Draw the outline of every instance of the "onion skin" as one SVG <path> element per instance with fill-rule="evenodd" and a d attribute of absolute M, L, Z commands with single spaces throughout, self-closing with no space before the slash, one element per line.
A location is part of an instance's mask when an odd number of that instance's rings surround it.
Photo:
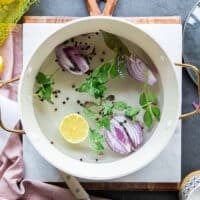
<path fill-rule="evenodd" d="M 122 155 L 127 155 L 132 152 L 133 149 L 132 148 L 131 142 L 126 133 L 124 129 L 119 123 L 119 122 L 114 119 L 112 119 L 110 123 L 111 129 L 111 131 L 109 131 L 106 129 L 103 130 L 103 133 L 107 143 L 111 150 Z"/>
<path fill-rule="evenodd" d="M 55 49 L 55 52 L 58 63 L 64 71 L 68 71 L 73 74 L 77 75 L 81 75 L 88 71 L 89 69 L 88 63 L 87 62 L 83 55 L 86 55 L 92 52 L 91 49 L 88 49 L 78 46 L 79 47 L 69 46 L 68 47 L 63 44 L 60 44 L 62 45 L 58 45 Z M 84 53 L 85 51 L 85 54 Z"/>
<path fill-rule="evenodd" d="M 128 63 L 127 68 L 128 72 L 132 78 L 137 80 L 141 82 L 145 82 L 145 74 L 146 66 L 142 60 L 136 57 L 132 56 L 128 58 Z M 157 80 L 155 76 L 154 75 L 151 70 L 148 70 L 148 73 L 147 84 L 152 86 L 153 85 L 157 82 Z"/>

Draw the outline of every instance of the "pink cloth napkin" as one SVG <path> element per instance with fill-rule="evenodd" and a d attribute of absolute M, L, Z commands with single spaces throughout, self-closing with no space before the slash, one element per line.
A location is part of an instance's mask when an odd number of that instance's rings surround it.
<path fill-rule="evenodd" d="M 3 150 L 0 154 L 0 200 L 19 200 L 17 199 L 26 200 L 73 200 L 75 199 L 71 192 L 67 189 L 66 189 L 48 184 L 39 181 L 35 181 L 29 180 L 24 179 L 24 168 L 22 148 L 22 136 L 15 134 L 11 134 Z M 18 26 L 10 35 L 4 46 L 0 47 L 0 55 L 3 56 L 4 62 L 4 71 L 1 75 L 1 80 L 7 80 L 13 77 L 20 75 L 22 68 L 22 32 L 21 26 Z M 0 90 L 0 95 L 3 95 L 13 100 L 16 100 L 17 92 L 17 83 L 11 84 L 7 87 Z M 104 200 L 101 198 L 91 197 L 91 199 L 100 200 Z M 16 127 L 16 129 L 21 129 L 22 127 L 20 123 Z"/>

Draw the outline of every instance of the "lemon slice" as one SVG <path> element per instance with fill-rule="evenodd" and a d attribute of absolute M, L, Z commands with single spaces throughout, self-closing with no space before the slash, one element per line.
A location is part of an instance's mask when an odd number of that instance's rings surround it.
<path fill-rule="evenodd" d="M 0 55 L 0 74 L 3 70 L 3 59 Z"/>
<path fill-rule="evenodd" d="M 88 123 L 85 119 L 85 118 L 78 114 L 74 113 L 73 113 L 64 117 L 64 118 L 61 122 L 59 126 L 59 130 L 61 135 L 62 135 L 65 140 L 71 143 L 75 144 L 79 143 L 83 141 L 87 138 L 89 131 L 89 127 Z"/>

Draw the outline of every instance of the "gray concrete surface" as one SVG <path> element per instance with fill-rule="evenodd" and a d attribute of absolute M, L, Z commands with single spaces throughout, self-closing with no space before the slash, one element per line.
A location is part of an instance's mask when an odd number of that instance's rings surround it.
<path fill-rule="evenodd" d="M 118 4 L 114 14 L 116 16 L 162 16 L 181 15 L 183 23 L 187 14 L 191 8 L 198 0 L 119 0 Z M 200 117 L 199 115 L 186 119 L 182 121 L 182 125 L 183 129 L 182 134 L 182 178 L 188 173 L 194 170 L 200 169 L 200 161 L 199 157 L 200 151 L 200 122 L 199 124 Z M 26 15 L 45 15 L 78 16 L 84 16 L 88 15 L 84 2 L 84 0 L 41 0 L 40 4 L 32 7 Z M 132 200 L 171 200 L 178 199 L 178 196 L 176 192 L 117 192 L 93 191 L 92 194 L 100 195 L 105 197 L 109 197 L 113 199 Z M 183 105 L 182 107 L 183 113 L 192 110 L 191 103 L 197 96 L 196 87 L 190 79 L 186 71 L 183 71 Z"/>

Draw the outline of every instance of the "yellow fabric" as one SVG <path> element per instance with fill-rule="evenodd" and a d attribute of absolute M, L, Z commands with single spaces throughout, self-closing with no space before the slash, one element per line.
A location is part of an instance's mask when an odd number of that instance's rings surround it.
<path fill-rule="evenodd" d="M 0 46 L 1 46 L 8 36 L 10 31 L 12 30 L 15 25 L 23 15 L 29 8 L 33 3 L 38 2 L 38 0 L 0 0 Z"/>
<path fill-rule="evenodd" d="M 0 73 L 2 73 L 3 69 L 3 59 L 0 55 Z"/>

